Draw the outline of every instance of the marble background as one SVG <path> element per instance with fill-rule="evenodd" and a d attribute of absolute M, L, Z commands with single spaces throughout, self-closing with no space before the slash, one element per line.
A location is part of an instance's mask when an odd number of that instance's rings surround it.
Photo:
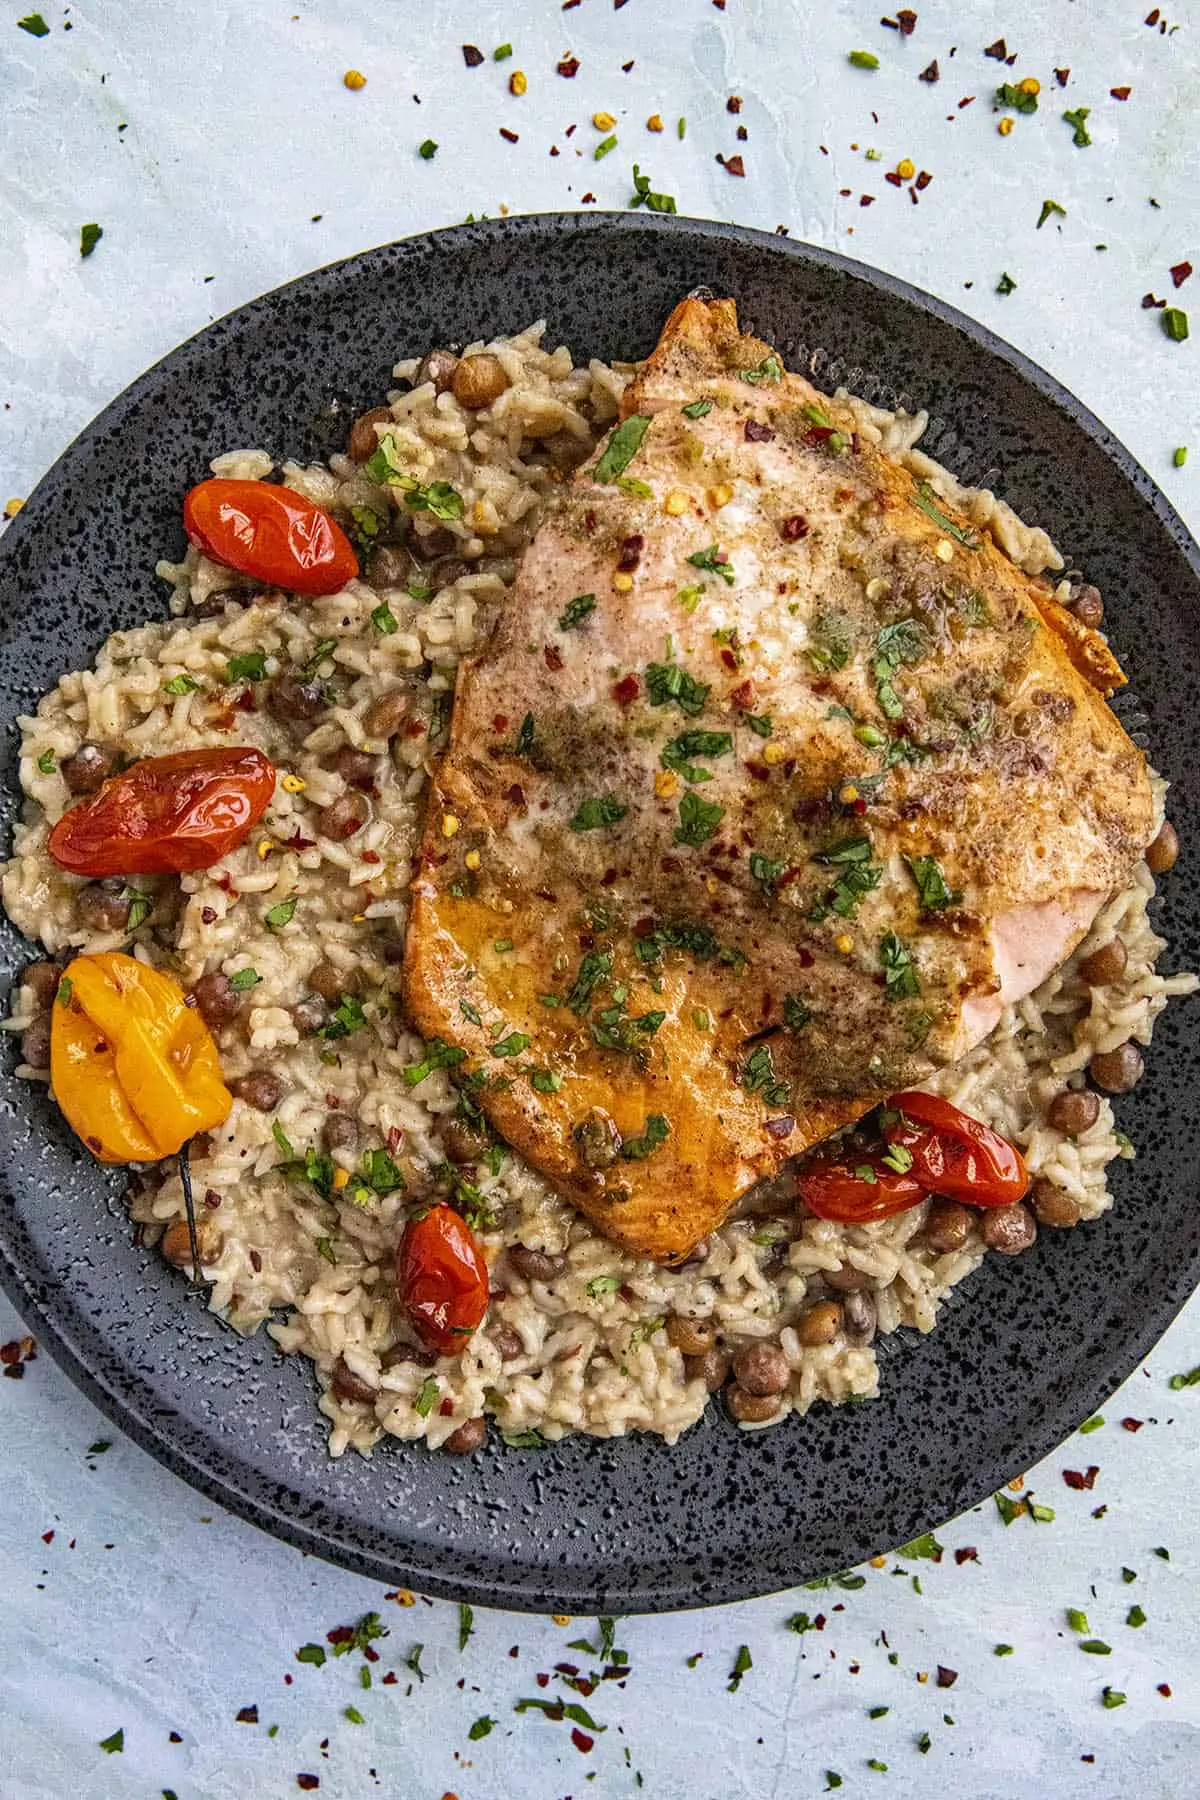
<path fill-rule="evenodd" d="M 82 425 L 143 368 L 214 317 L 305 270 L 379 242 L 476 214 L 626 204 L 635 159 L 686 213 L 775 227 L 890 269 L 979 317 L 1073 388 L 1131 448 L 1195 528 L 1200 524 L 1200 340 L 1172 345 L 1141 295 L 1175 296 L 1168 268 L 1200 252 L 1194 125 L 1200 94 L 1197 6 L 1178 0 L 1147 26 L 1148 0 L 1012 0 L 1003 8 L 921 1 L 916 31 L 904 40 L 863 0 L 616 0 L 417 4 L 410 0 L 90 0 L 45 9 L 46 37 L 20 29 L 20 0 L 0 20 L 0 502 L 26 494 Z M 596 1636 L 596 1621 L 555 1622 L 478 1609 L 464 1650 L 457 1608 L 385 1590 L 299 1555 L 213 1508 L 127 1442 L 40 1356 L 0 1391 L 0 1605 L 0 1798 L 18 1800 L 174 1795 L 183 1800 L 255 1800 L 304 1791 L 308 1775 L 334 1800 L 379 1793 L 407 1800 L 653 1796 L 655 1800 L 764 1800 L 834 1791 L 1005 1800 L 1022 1793 L 1178 1800 L 1195 1791 L 1200 1755 L 1199 1527 L 1193 1498 L 1200 1388 L 1172 1391 L 1168 1377 L 1200 1363 L 1200 1306 L 1195 1301 L 1103 1412 L 1104 1426 L 1025 1473 L 1056 1518 L 1003 1525 L 992 1502 L 939 1530 L 944 1557 L 863 1569 L 864 1584 L 616 1625 L 631 1673 L 584 1698 L 551 1674 L 556 1663 L 595 1666 L 570 1640 Z M 298 1663 L 296 1650 L 377 1611 L 389 1634 L 362 1654 Z M 1041 79 L 1041 109 L 1001 137 L 991 97 L 998 80 Z M 513 1705 L 558 1696 L 584 1706 L 602 1730 L 582 1755 L 564 1722 Z M 934 176 L 916 207 L 882 178 L 904 156 Z M 1079 1607 L 1110 1654 L 1084 1654 L 1066 1610 Z M 1075 148 L 1061 111 L 1088 105 L 1091 147 Z M 597 162 L 595 111 L 615 114 L 618 147 Z M 93 256 L 79 258 L 79 228 L 95 220 L 105 233 Z M 0 1302 L 0 1341 L 21 1336 L 19 1319 Z M 1012 69 L 981 53 L 1002 32 Z M 728 1686 L 742 1645 L 753 1662 L 734 1692 Z M 1061 1476 L 1099 1464 L 1090 1492 Z M 744 156 L 745 178 L 729 175 L 716 154 Z M 879 56 L 874 72 L 849 65 L 854 48 Z M 462 42 L 482 48 L 486 64 L 466 70 Z M 1067 210 L 1036 231 L 1046 196 Z M 555 74 L 566 53 L 581 61 L 573 81 Z M 936 56 L 940 81 L 917 80 Z"/>

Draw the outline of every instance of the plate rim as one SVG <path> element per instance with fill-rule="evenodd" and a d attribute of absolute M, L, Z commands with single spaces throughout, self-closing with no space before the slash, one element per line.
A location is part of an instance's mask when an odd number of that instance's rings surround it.
<path fill-rule="evenodd" d="M 540 240 L 621 230 L 649 239 L 683 232 L 826 268 L 894 298 L 958 331 L 1080 427 L 1155 518 L 1200 585 L 1200 546 L 1163 490 L 1135 456 L 1087 405 L 1020 349 L 948 302 L 886 271 L 801 239 L 719 221 L 612 211 L 590 213 L 548 212 L 440 228 L 376 245 L 301 274 L 224 313 L 166 352 L 113 397 L 64 447 L 0 539 L 0 573 L 69 480 L 68 464 L 96 435 L 122 429 L 164 371 L 173 374 L 225 334 L 238 331 L 293 289 L 337 288 L 349 271 L 368 279 L 371 262 L 404 250 L 414 256 L 506 241 L 535 247 Z M 217 1474 L 141 1405 L 136 1391 L 120 1392 L 114 1380 L 90 1366 L 69 1329 L 55 1317 L 53 1298 L 42 1300 L 25 1270 L 9 1260 L 0 1252 L 0 1286 L 69 1379 L 141 1448 L 193 1488 L 276 1539 L 372 1579 L 408 1583 L 431 1595 L 530 1612 L 612 1610 L 628 1613 L 679 1610 L 778 1592 L 800 1578 L 773 1555 L 758 1563 L 754 1583 L 710 1575 L 702 1597 L 694 1597 L 691 1583 L 602 1591 L 562 1585 L 562 1573 L 503 1561 L 498 1551 L 486 1550 L 489 1577 L 448 1578 L 439 1572 L 409 1574 L 375 1554 L 359 1549 L 245 1488 L 263 1478 L 222 1448 L 218 1453 L 231 1473 Z M 1123 1337 L 1117 1382 L 1106 1372 L 1079 1380 L 1022 1435 L 1021 1448 L 1031 1462 L 1043 1459 L 1135 1369 L 1168 1327 L 1193 1290 L 1198 1265 L 1182 1263 Z M 999 1447 L 989 1463 L 979 1464 L 958 1510 L 975 1505 L 983 1476 L 991 1476 L 983 1498 L 1006 1478 Z M 850 1541 L 854 1562 L 875 1552 L 873 1540 Z M 0 1192 L 10 1201 L 6 1178 L 0 1175 Z M 556 1598 L 545 1599 L 546 1590 L 557 1580 Z M 235 1469 L 244 1476 L 240 1487 L 231 1478 Z"/>

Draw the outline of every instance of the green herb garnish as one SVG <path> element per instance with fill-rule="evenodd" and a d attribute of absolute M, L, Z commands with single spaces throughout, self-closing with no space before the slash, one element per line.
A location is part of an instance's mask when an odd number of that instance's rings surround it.
<path fill-rule="evenodd" d="M 1171 307 L 1164 310 L 1161 316 L 1163 329 L 1170 340 L 1177 342 L 1185 341 L 1189 335 L 1189 323 L 1187 313 L 1178 307 Z"/>
<path fill-rule="evenodd" d="M 629 1161 L 645 1160 L 667 1140 L 670 1134 L 670 1128 L 665 1116 L 651 1113 L 646 1119 L 644 1131 L 640 1137 L 626 1138 L 621 1146 L 620 1154 L 623 1159 Z"/>
<path fill-rule="evenodd" d="M 958 904 L 962 898 L 962 892 L 949 888 L 937 859 L 931 856 L 905 857 L 906 862 L 917 888 L 921 908 L 926 911 L 937 911 Z"/>
<path fill-rule="evenodd" d="M 83 225 L 80 230 L 80 257 L 84 259 L 90 257 L 104 233 L 102 228 L 99 224 L 92 222 Z"/>
<path fill-rule="evenodd" d="M 681 411 L 684 416 L 692 420 L 697 420 L 704 417 L 713 410 L 715 402 L 711 399 L 703 398 L 682 406 Z"/>
<path fill-rule="evenodd" d="M 326 1041 L 340 1039 L 364 1028 L 367 1023 L 365 1011 L 357 998 L 344 992 L 340 997 L 338 1005 L 329 1020 L 315 1031 L 314 1035 Z"/>
<path fill-rule="evenodd" d="M 200 683 L 188 673 L 183 672 L 162 685 L 165 693 L 178 697 L 199 691 Z"/>
<path fill-rule="evenodd" d="M 1093 142 L 1085 126 L 1091 110 L 1085 107 L 1079 107 L 1073 110 L 1064 111 L 1063 118 L 1066 123 L 1073 128 L 1073 144 L 1077 147 L 1089 147 Z"/>
<path fill-rule="evenodd" d="M 426 1376 L 414 1402 L 414 1407 L 418 1415 L 423 1418 L 428 1417 L 433 1408 L 438 1396 L 439 1389 L 437 1380 L 432 1376 Z"/>
<path fill-rule="evenodd" d="M 1006 272 L 1002 272 L 995 290 L 998 295 L 1007 295 L 1016 290 L 1018 283 Z"/>
<path fill-rule="evenodd" d="M 1004 83 L 996 89 L 995 98 L 999 105 L 1011 108 L 1023 114 L 1032 114 L 1038 110 L 1038 95 L 1010 83 Z"/>
<path fill-rule="evenodd" d="M 742 380 L 752 385 L 777 384 L 782 381 L 782 368 L 778 359 L 774 354 L 769 354 L 760 363 L 751 369 L 744 369 L 739 372 Z"/>
<path fill-rule="evenodd" d="M 430 138 L 426 138 L 418 147 L 418 155 L 424 160 L 431 160 L 436 154 L 439 145 Z"/>
<path fill-rule="evenodd" d="M 570 829 L 576 832 L 583 832 L 607 827 L 618 822 L 627 815 L 628 809 L 609 794 L 587 798 L 581 801 L 569 823 Z"/>
<path fill-rule="evenodd" d="M 687 716 L 696 717 L 703 711 L 710 691 L 710 686 L 696 681 L 686 670 L 674 663 L 653 663 L 647 666 L 645 676 L 648 698 L 654 707 L 673 703 Z"/>
<path fill-rule="evenodd" d="M 761 1043 L 755 1048 L 740 1072 L 740 1082 L 746 1092 L 760 1094 L 765 1104 L 770 1107 L 779 1108 L 787 1105 L 791 1097 L 791 1084 L 778 1080 L 769 1044 Z"/>
<path fill-rule="evenodd" d="M 917 483 L 912 503 L 922 511 L 945 533 L 966 548 L 976 551 L 979 547 L 979 540 L 975 534 L 959 526 L 942 511 L 935 492 L 927 481 Z"/>
<path fill-rule="evenodd" d="M 1043 201 L 1036 228 L 1040 230 L 1047 220 L 1054 214 L 1064 217 L 1066 216 L 1066 209 L 1056 201 L 1052 199 L 1047 199 Z"/>
<path fill-rule="evenodd" d="M 674 841 L 681 844 L 698 847 L 713 837 L 719 825 L 725 809 L 720 804 L 705 802 L 694 790 L 690 789 L 681 798 L 679 806 L 680 823 L 674 830 Z"/>
<path fill-rule="evenodd" d="M 678 735 L 663 747 L 660 758 L 663 767 L 679 774 L 687 783 L 698 784 L 712 779 L 711 771 L 694 766 L 691 759 L 698 756 L 716 758 L 726 755 L 732 750 L 733 740 L 731 734 L 693 730 Z"/>
<path fill-rule="evenodd" d="M 399 629 L 398 621 L 387 603 L 383 602 L 372 611 L 371 616 L 372 625 L 382 635 L 395 635 Z"/>
<path fill-rule="evenodd" d="M 653 212 L 668 214 L 676 214 L 677 208 L 674 197 L 651 190 L 650 177 L 641 174 L 636 162 L 633 166 L 632 178 L 635 191 L 628 204 L 630 210 L 643 206 Z"/>
<path fill-rule="evenodd" d="M 279 931 L 293 919 L 298 905 L 298 898 L 293 896 L 269 909 L 264 916 L 264 922 L 271 931 Z"/>
<path fill-rule="evenodd" d="M 718 545 L 714 543 L 704 550 L 691 554 L 686 559 L 690 565 L 718 576 L 729 586 L 733 586 L 735 578 L 733 566 L 723 556 Z"/>
<path fill-rule="evenodd" d="M 909 950 L 895 933 L 889 932 L 883 935 L 880 941 L 880 959 L 885 975 L 885 989 L 887 1000 L 892 1001 L 917 997 L 921 991 L 918 973 Z"/>
<path fill-rule="evenodd" d="M 266 679 L 266 654 L 262 651 L 251 651 L 230 658 L 227 663 L 226 674 L 226 681 L 230 684 L 240 681 L 258 682 Z"/>
<path fill-rule="evenodd" d="M 405 1086 L 411 1088 L 417 1086 L 436 1070 L 458 1066 L 466 1057 L 466 1051 L 460 1047 L 450 1044 L 439 1036 L 425 1042 L 421 1060 L 404 1068 L 402 1078 Z"/>
<path fill-rule="evenodd" d="M 640 448 L 651 423 L 650 415 L 632 414 L 617 427 L 592 471 L 592 479 L 599 483 L 613 483 L 625 470 Z"/>
<path fill-rule="evenodd" d="M 153 897 L 141 890 L 128 885 L 122 891 L 120 898 L 126 902 L 128 907 L 126 927 L 131 933 L 150 915 L 154 905 Z"/>
<path fill-rule="evenodd" d="M 590 593 L 576 596 L 568 602 L 558 620 L 559 628 L 565 631 L 576 627 L 595 610 L 596 602 L 595 595 Z"/>
<path fill-rule="evenodd" d="M 848 61 L 852 66 L 865 70 L 873 71 L 878 69 L 880 65 L 879 58 L 874 54 L 864 50 L 854 50 L 848 53 Z M 840 1786 L 840 1777 L 838 1783 Z"/>

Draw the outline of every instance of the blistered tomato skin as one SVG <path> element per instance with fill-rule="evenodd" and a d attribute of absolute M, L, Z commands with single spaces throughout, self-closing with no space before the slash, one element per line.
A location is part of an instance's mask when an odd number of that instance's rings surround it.
<path fill-rule="evenodd" d="M 885 1111 L 884 1135 L 890 1144 L 907 1150 L 912 1158 L 911 1174 L 929 1191 L 974 1207 L 997 1207 L 1015 1204 L 1027 1194 L 1031 1179 L 1020 1152 L 1008 1140 L 939 1096 L 907 1090 L 889 1098 Z"/>
<path fill-rule="evenodd" d="M 877 1155 L 864 1155 L 851 1162 L 815 1161 L 797 1175 L 797 1191 L 807 1208 L 819 1218 L 840 1223 L 858 1224 L 878 1221 L 915 1207 L 927 1198 L 929 1191 L 909 1174 L 901 1174 L 890 1168 Z"/>
<path fill-rule="evenodd" d="M 270 585 L 311 597 L 337 592 L 359 573 L 357 558 L 349 540 L 328 513 L 307 498 L 287 488 L 258 481 L 215 478 L 192 487 L 184 501 L 184 525 L 189 540 L 213 560 Z"/>
<path fill-rule="evenodd" d="M 396 1274 L 398 1295 L 423 1346 L 442 1355 L 453 1355 L 462 1350 L 487 1313 L 489 1295 L 487 1266 L 476 1238 L 460 1215 L 448 1206 L 440 1205 L 406 1225 L 397 1254 Z"/>
<path fill-rule="evenodd" d="M 275 788 L 276 768 L 260 750 L 245 746 L 197 750 L 146 759 L 104 782 L 97 793 L 68 810 L 53 827 L 46 845 L 53 860 L 72 873 L 95 878 L 118 875 L 184 873 L 208 867 L 241 844 L 268 807 Z"/>

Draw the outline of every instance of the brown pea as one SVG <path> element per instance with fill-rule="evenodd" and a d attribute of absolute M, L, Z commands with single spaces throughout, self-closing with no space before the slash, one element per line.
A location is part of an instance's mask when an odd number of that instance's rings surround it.
<path fill-rule="evenodd" d="M 1083 584 L 1073 592 L 1070 602 L 1070 609 L 1081 622 L 1090 629 L 1098 629 L 1104 620 L 1104 606 L 1101 594 L 1095 586 L 1090 584 Z"/>
<path fill-rule="evenodd" d="M 305 979 L 305 984 L 311 991 L 330 1003 L 337 1003 L 345 993 L 355 993 L 358 978 L 355 971 L 342 969 L 324 958 L 312 967 Z"/>
<path fill-rule="evenodd" d="M 1165 820 L 1158 833 L 1144 853 L 1146 863 L 1153 874 L 1157 875 L 1168 871 L 1174 867 L 1177 862 L 1180 848 L 1178 834 L 1174 826 Z"/>
<path fill-rule="evenodd" d="M 1100 946 L 1079 963 L 1079 972 L 1084 981 L 1093 988 L 1111 986 L 1124 974 L 1128 961 L 1128 952 L 1122 939 L 1114 938 Z"/>
<path fill-rule="evenodd" d="M 730 1352 L 715 1346 L 702 1355 L 684 1357 L 685 1376 L 688 1380 L 701 1379 L 709 1393 L 715 1392 L 723 1386 L 728 1376 L 731 1362 Z"/>
<path fill-rule="evenodd" d="M 192 618 L 201 619 L 216 617 L 223 615 L 228 604 L 241 604 L 246 596 L 242 593 L 235 590 L 219 590 L 198 599 L 189 599 L 189 611 Z M 255 596 L 255 603 L 263 603 L 263 596 Z"/>
<path fill-rule="evenodd" d="M 1077 1136 L 1091 1127 L 1097 1120 L 1100 1110 L 1100 1102 L 1096 1095 L 1087 1089 L 1068 1089 L 1054 1097 L 1047 1109 L 1047 1122 L 1052 1128 L 1072 1137 Z"/>
<path fill-rule="evenodd" d="M 359 1137 L 359 1128 L 354 1118 L 341 1111 L 331 1111 L 323 1123 L 322 1134 L 325 1145 L 328 1149 L 349 1149 L 357 1145 Z"/>
<path fill-rule="evenodd" d="M 253 1109 L 263 1112 L 274 1111 L 284 1093 L 284 1083 L 278 1075 L 269 1069 L 256 1069 L 230 1083 L 231 1091 Z"/>
<path fill-rule="evenodd" d="M 844 1263 L 832 1270 L 824 1270 L 820 1272 L 821 1280 L 839 1292 L 855 1292 L 871 1285 L 871 1277 L 850 1263 Z"/>
<path fill-rule="evenodd" d="M 416 1345 L 405 1343 L 397 1343 L 381 1354 L 380 1360 L 382 1368 L 387 1369 L 410 1363 L 420 1367 L 433 1367 L 439 1359 L 437 1353 Z"/>
<path fill-rule="evenodd" d="M 376 547 L 371 554 L 368 564 L 368 578 L 370 585 L 380 591 L 406 587 L 413 577 L 413 561 L 408 551 L 398 545 L 387 544 Z"/>
<path fill-rule="evenodd" d="M 444 525 L 423 513 L 414 518 L 411 528 L 416 551 L 425 561 L 445 556 L 455 551 L 458 545 L 458 538 Z"/>
<path fill-rule="evenodd" d="M 856 1290 L 847 1294 L 842 1304 L 842 1323 L 844 1335 L 849 1343 L 863 1345 L 871 1343 L 876 1335 L 878 1320 L 877 1304 L 873 1293 L 865 1290 Z"/>
<path fill-rule="evenodd" d="M 328 1011 L 326 1004 L 319 996 L 311 995 L 304 997 L 289 1009 L 290 1015 L 298 1030 L 303 1033 L 315 1032 L 325 1023 Z"/>
<path fill-rule="evenodd" d="M 1016 1203 L 1008 1206 L 983 1208 L 980 1215 L 980 1228 L 984 1241 L 988 1248 L 1004 1255 L 1016 1255 L 1028 1248 L 1036 1241 L 1037 1226 L 1034 1216 L 1024 1204 Z"/>
<path fill-rule="evenodd" d="M 116 768 L 119 759 L 116 751 L 86 740 L 74 753 L 60 761 L 59 770 L 70 794 L 85 795 L 95 793 Z"/>
<path fill-rule="evenodd" d="M 716 1335 L 715 1325 L 710 1318 L 692 1318 L 676 1314 L 668 1318 L 665 1329 L 668 1342 L 686 1356 L 693 1357 L 702 1356 L 714 1347 Z"/>
<path fill-rule="evenodd" d="M 757 1397 L 780 1394 L 786 1390 L 790 1377 L 790 1368 L 785 1354 L 778 1344 L 761 1341 L 742 1346 L 734 1353 L 732 1365 L 735 1380 L 746 1393 Z"/>
<path fill-rule="evenodd" d="M 755 1423 L 768 1421 L 779 1412 L 779 1394 L 755 1395 L 733 1382 L 726 1390 L 725 1403 L 731 1416 L 738 1422 Z"/>
<path fill-rule="evenodd" d="M 379 1389 L 361 1377 L 350 1368 L 343 1359 L 339 1358 L 334 1366 L 331 1383 L 331 1390 L 339 1400 L 351 1402 L 370 1403 L 376 1399 Z"/>
<path fill-rule="evenodd" d="M 367 410 L 355 420 L 349 432 L 347 443 L 347 456 L 356 463 L 364 463 L 379 449 L 380 435 L 375 429 L 377 425 L 390 425 L 392 421 L 391 411 L 386 405 Z"/>
<path fill-rule="evenodd" d="M 688 1254 L 672 1266 L 680 1269 L 692 1266 L 698 1266 L 706 1261 L 711 1253 L 710 1239 L 706 1238 L 699 1241 Z"/>
<path fill-rule="evenodd" d="M 1070 1229 L 1079 1222 L 1081 1215 L 1080 1205 L 1065 1189 L 1046 1179 L 1039 1179 L 1034 1183 L 1030 1198 L 1039 1225 L 1060 1229 Z"/>
<path fill-rule="evenodd" d="M 210 1029 L 216 1029 L 231 1022 L 240 1012 L 243 1002 L 243 997 L 223 972 L 215 970 L 207 973 L 197 981 L 191 991 L 198 1010 Z"/>
<path fill-rule="evenodd" d="M 922 1230 L 924 1241 L 937 1252 L 944 1253 L 960 1249 L 966 1241 L 970 1223 L 970 1215 L 966 1208 L 955 1202 L 935 1195 L 931 1200 Z"/>
<path fill-rule="evenodd" d="M 90 931 L 105 933 L 119 932 L 127 926 L 130 902 L 126 894 L 126 883 L 120 878 L 107 878 L 101 881 L 91 882 L 80 888 L 75 895 L 75 906 L 81 921 Z"/>
<path fill-rule="evenodd" d="M 186 1219 L 173 1222 L 166 1230 L 160 1244 L 161 1253 L 166 1261 L 176 1268 L 185 1268 L 193 1265 L 189 1226 Z M 211 1265 L 219 1258 L 223 1244 L 222 1235 L 214 1220 L 205 1215 L 196 1219 L 196 1237 L 202 1266 Z"/>
<path fill-rule="evenodd" d="M 1121 1094 L 1131 1091 L 1141 1079 L 1144 1072 L 1144 1058 L 1133 1042 L 1127 1042 L 1110 1051 L 1092 1055 L 1090 1073 L 1095 1084 L 1108 1093 Z"/>
<path fill-rule="evenodd" d="M 505 1324 L 498 1324 L 492 1328 L 490 1336 L 499 1354 L 504 1361 L 512 1360 L 524 1354 L 524 1343 L 517 1329 Z"/>
<path fill-rule="evenodd" d="M 30 993 L 35 1005 L 40 1008 L 47 1008 L 54 1002 L 61 977 L 61 969 L 54 962 L 40 961 L 28 966 L 22 973 L 21 980 Z"/>
<path fill-rule="evenodd" d="M 450 555 L 438 558 L 429 565 L 424 578 L 424 584 L 440 591 L 473 572 L 474 566 L 463 558 Z"/>
<path fill-rule="evenodd" d="M 321 809 L 317 816 L 317 829 L 321 835 L 335 842 L 345 841 L 361 830 L 366 823 L 369 815 L 369 807 L 364 797 L 357 792 L 349 791 Z"/>
<path fill-rule="evenodd" d="M 451 1454 L 469 1454 L 479 1449 L 485 1441 L 487 1430 L 486 1420 L 482 1415 L 463 1422 L 441 1445 L 442 1449 Z"/>
<path fill-rule="evenodd" d="M 34 1068 L 49 1069 L 51 1046 L 51 1013 L 45 1012 L 34 1019 L 21 1036 L 21 1055 L 24 1062 Z"/>
<path fill-rule="evenodd" d="M 489 1140 L 486 1132 L 454 1117 L 439 1121 L 438 1130 L 448 1158 L 451 1162 L 461 1165 L 477 1162 L 488 1148 Z"/>
<path fill-rule="evenodd" d="M 457 355 L 449 350 L 437 348 L 430 351 L 423 357 L 414 377 L 415 387 L 431 382 L 440 395 L 451 387 L 459 359 Z"/>
<path fill-rule="evenodd" d="M 409 713 L 409 695 L 402 689 L 392 689 L 378 696 L 365 710 L 362 720 L 364 735 L 376 739 L 390 739 L 399 731 Z"/>
<path fill-rule="evenodd" d="M 351 786 L 369 788 L 374 784 L 377 767 L 377 757 L 370 752 L 346 744 L 339 749 L 333 760 L 333 768 Z"/>
<path fill-rule="evenodd" d="M 802 1315 L 795 1325 L 797 1337 L 801 1345 L 807 1348 L 824 1346 L 834 1341 L 841 1330 L 843 1313 L 842 1304 L 836 1301 L 827 1300 L 817 1302 Z"/>
<path fill-rule="evenodd" d="M 454 397 L 460 405 L 472 411 L 492 405 L 506 390 L 510 382 L 502 364 L 494 354 L 484 352 L 462 358 L 453 373 L 452 386 Z"/>
<path fill-rule="evenodd" d="M 276 674 L 266 686 L 266 704 L 269 711 L 284 722 L 307 721 L 314 719 L 327 708 L 327 702 L 323 686 L 319 681 L 303 679 L 297 671 L 283 670 Z"/>
<path fill-rule="evenodd" d="M 519 1243 L 508 1247 L 507 1254 L 514 1269 L 526 1280 L 548 1282 L 561 1273 L 565 1265 L 565 1257 L 535 1249 Z"/>

